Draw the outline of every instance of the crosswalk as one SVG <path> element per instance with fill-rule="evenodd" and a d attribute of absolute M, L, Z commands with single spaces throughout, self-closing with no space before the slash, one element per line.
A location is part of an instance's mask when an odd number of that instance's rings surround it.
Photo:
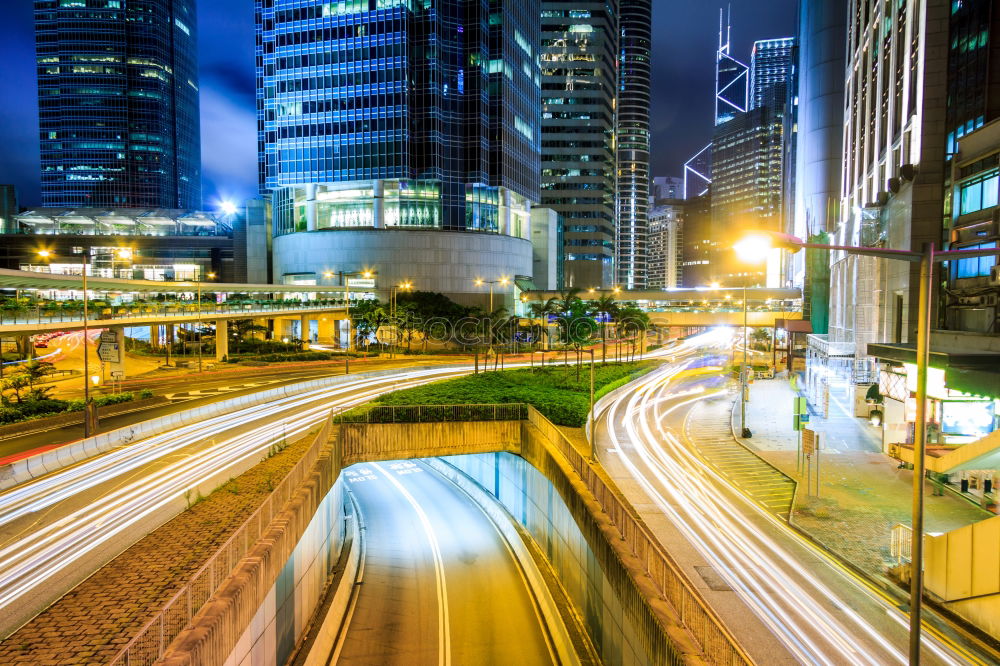
<path fill-rule="evenodd" d="M 692 408 L 685 423 L 685 434 L 688 441 L 705 460 L 742 492 L 781 518 L 787 520 L 792 506 L 796 482 L 773 467 L 735 440 L 730 427 L 730 400 L 701 401 Z"/>
<path fill-rule="evenodd" d="M 280 382 L 286 380 L 278 379 L 272 379 L 225 386 L 169 393 L 163 395 L 171 402 L 181 402 L 206 397 L 217 396 L 227 393 L 261 387 Z"/>

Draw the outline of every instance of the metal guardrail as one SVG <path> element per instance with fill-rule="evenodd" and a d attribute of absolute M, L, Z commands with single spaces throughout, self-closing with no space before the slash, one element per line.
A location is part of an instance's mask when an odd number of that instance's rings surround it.
<path fill-rule="evenodd" d="M 499 421 L 526 420 L 528 411 L 526 405 L 518 402 L 509 404 L 465 404 L 443 405 L 397 405 L 361 407 L 334 416 L 334 423 L 363 423 L 367 424 L 392 423 L 458 422 L 467 421 Z"/>
<path fill-rule="evenodd" d="M 171 642 L 190 622 L 247 553 L 267 530 L 272 521 L 299 487 L 319 457 L 321 450 L 328 442 L 332 421 L 332 413 L 303 456 L 258 508 L 163 607 L 122 649 L 109 664 L 113 665 L 136 666 L 151 666 L 162 656 Z"/>
<path fill-rule="evenodd" d="M 538 429 L 556 446 L 614 524 L 631 552 L 641 561 L 657 589 L 678 613 L 680 621 L 700 645 L 708 662 L 723 665 L 741 665 L 754 663 L 716 614 L 695 589 L 645 525 L 605 482 L 592 465 L 557 428 L 535 409 L 529 406 L 527 420 Z"/>
<path fill-rule="evenodd" d="M 173 318 L 199 315 L 199 306 L 179 303 L 150 306 L 113 306 L 109 307 L 93 306 L 87 321 L 93 327 L 99 327 L 102 323 L 123 319 Z M 344 307 L 343 302 L 334 301 L 319 303 L 312 302 L 299 304 L 291 303 L 218 305 L 209 307 L 202 306 L 200 314 L 204 318 L 208 318 L 212 315 L 226 315 L 245 314 L 249 317 L 258 314 L 288 311 L 311 310 L 327 310 Z M 60 323 L 82 324 L 82 310 L 76 311 L 52 313 L 39 308 L 33 315 L 16 314 L 12 316 L 0 310 L 0 325 L 30 325 Z"/>
<path fill-rule="evenodd" d="M 890 551 L 891 557 L 895 559 L 897 566 L 911 561 L 912 536 L 912 527 L 901 523 L 898 523 L 892 527 L 890 537 Z"/>

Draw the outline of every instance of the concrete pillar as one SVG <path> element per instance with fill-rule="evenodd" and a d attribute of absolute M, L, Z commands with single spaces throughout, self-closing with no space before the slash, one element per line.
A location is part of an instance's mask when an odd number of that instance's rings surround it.
<path fill-rule="evenodd" d="M 307 231 L 315 231 L 317 227 L 316 210 L 316 184 L 305 184 L 305 206 Z"/>
<path fill-rule="evenodd" d="M 302 347 L 304 351 L 308 349 L 311 341 L 310 324 L 310 319 L 305 315 L 301 315 L 299 322 L 300 333 L 299 337 L 304 341 Z"/>
<path fill-rule="evenodd" d="M 216 361 L 221 363 L 228 354 L 228 320 L 216 320 L 216 327 L 215 339 Z"/>
<path fill-rule="evenodd" d="M 165 360 L 165 365 L 170 365 L 170 359 L 174 337 L 174 324 L 167 324 L 165 327 L 164 346 L 166 351 Z"/>
<path fill-rule="evenodd" d="M 373 187 L 373 225 L 375 229 L 385 228 L 384 213 L 384 185 L 382 180 L 375 180 Z"/>
<path fill-rule="evenodd" d="M 321 316 L 318 320 L 318 342 L 325 344 L 336 344 L 338 341 L 336 320 L 331 315 Z"/>
<path fill-rule="evenodd" d="M 108 363 L 108 378 L 115 382 L 124 380 L 126 377 L 125 354 L 125 342 L 124 327 L 118 326 L 107 329 L 115 334 L 115 343 L 118 349 L 117 361 L 112 361 Z"/>
<path fill-rule="evenodd" d="M 150 347 L 153 351 L 160 347 L 160 327 L 157 325 L 149 327 L 149 335 Z"/>

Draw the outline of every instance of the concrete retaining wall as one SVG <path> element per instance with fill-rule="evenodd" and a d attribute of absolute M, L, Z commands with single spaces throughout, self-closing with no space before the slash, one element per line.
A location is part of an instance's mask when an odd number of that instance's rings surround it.
<path fill-rule="evenodd" d="M 694 607 L 677 609 L 665 600 L 649 571 L 658 570 L 658 559 L 636 545 L 643 542 L 615 525 L 631 525 L 619 514 L 615 523 L 562 452 L 569 445 L 552 424 L 531 413 L 531 422 L 495 422 L 415 424 L 345 424 L 329 455 L 321 457 L 314 475 L 188 627 L 173 641 L 161 663 L 173 666 L 230 664 L 283 663 L 304 631 L 310 609 L 317 606 L 344 530 L 342 516 L 332 512 L 342 506 L 339 492 L 323 497 L 343 466 L 355 462 L 436 455 L 447 453 L 481 453 L 447 457 L 448 462 L 469 475 L 500 502 L 533 536 L 552 563 L 604 661 L 608 663 L 661 664 L 704 664 L 710 661 L 678 615 L 678 609 L 696 619 L 702 639 L 717 641 L 720 630 L 701 625 L 708 619 Z M 736 648 L 713 645 L 713 653 L 726 656 L 726 663 L 746 663 Z M 498 453 L 475 451 L 492 445 L 506 450 Z M 584 473 L 595 473 L 583 462 Z M 352 446 L 351 455 L 340 455 Z M 694 599 L 680 605 L 692 606 Z"/>

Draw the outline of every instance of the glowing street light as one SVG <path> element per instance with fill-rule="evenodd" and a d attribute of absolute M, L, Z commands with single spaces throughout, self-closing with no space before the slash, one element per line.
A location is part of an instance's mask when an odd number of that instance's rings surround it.
<path fill-rule="evenodd" d="M 809 243 L 790 235 L 773 232 L 756 232 L 737 243 L 734 247 L 741 255 L 765 255 L 772 247 L 796 252 L 803 248 L 832 251 L 842 251 L 849 254 L 920 263 L 920 271 L 916 351 L 917 373 L 912 512 L 910 614 L 910 635 L 909 658 L 912 665 L 920 662 L 921 622 L 923 579 L 923 529 L 924 517 L 923 480 L 925 475 L 927 422 L 927 380 L 929 361 L 933 267 L 935 263 L 971 258 L 1000 256 L 1000 248 L 937 251 L 933 242 L 926 243 L 921 251 Z"/>
<path fill-rule="evenodd" d="M 220 209 L 224 215 L 228 216 L 236 214 L 238 209 L 235 203 L 229 200 L 223 200 L 220 204 Z"/>

